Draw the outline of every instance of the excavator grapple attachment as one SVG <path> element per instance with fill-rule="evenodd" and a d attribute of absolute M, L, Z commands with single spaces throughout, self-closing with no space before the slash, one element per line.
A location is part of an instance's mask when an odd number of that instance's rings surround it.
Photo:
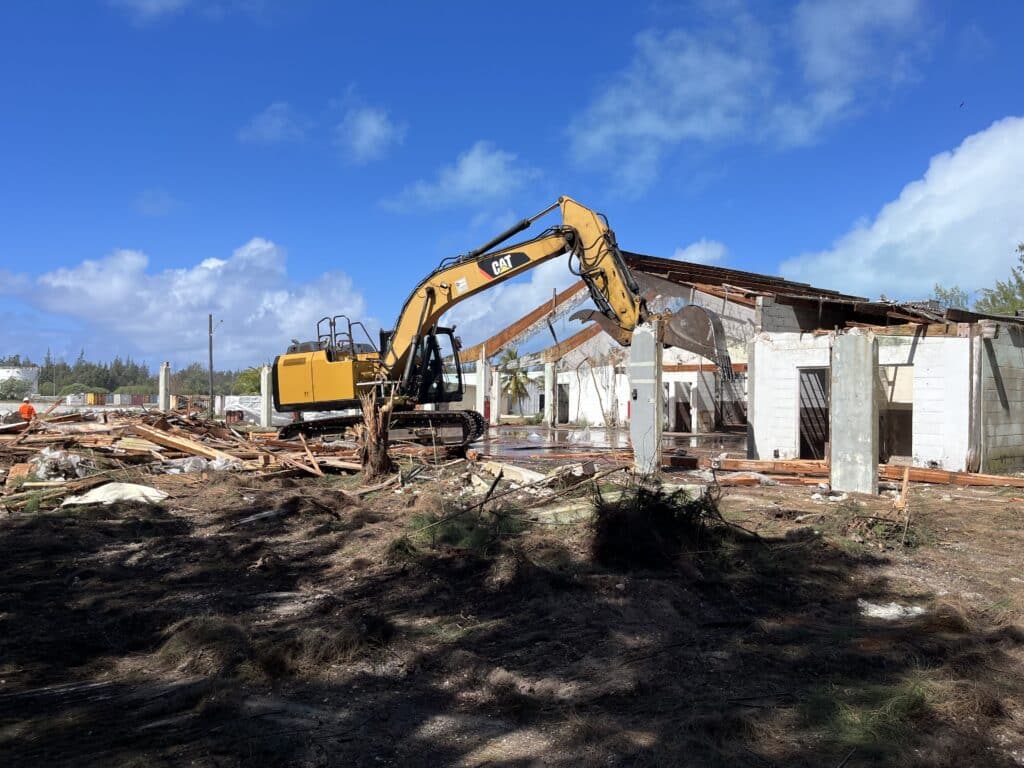
<path fill-rule="evenodd" d="M 662 342 L 664 346 L 674 347 L 695 353 L 714 362 L 727 380 L 733 378 L 731 359 L 726 344 L 726 335 L 719 315 L 696 305 L 688 305 L 676 312 L 662 314 Z M 590 309 L 577 311 L 569 319 L 586 323 L 595 322 L 607 333 L 624 345 L 630 345 L 631 336 L 613 321 L 598 311 Z"/>
<path fill-rule="evenodd" d="M 721 375 L 728 380 L 733 378 L 731 359 L 726 344 L 726 335 L 719 315 L 696 305 L 688 305 L 676 312 L 663 316 L 662 341 L 664 345 L 675 347 L 698 354 L 714 362 L 718 367 Z"/>

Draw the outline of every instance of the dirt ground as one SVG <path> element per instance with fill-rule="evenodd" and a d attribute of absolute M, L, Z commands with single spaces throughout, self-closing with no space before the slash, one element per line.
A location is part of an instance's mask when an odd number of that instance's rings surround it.
<path fill-rule="evenodd" d="M 476 540 L 444 525 L 413 532 L 454 509 L 467 480 L 455 468 L 426 470 L 400 493 L 390 488 L 353 501 L 338 490 L 358 486 L 358 477 L 256 479 L 227 473 L 143 478 L 172 494 L 163 504 L 76 507 L 0 517 L 0 764 L 100 766 L 534 766 L 916 766 L 1024 766 L 1024 572 L 1024 500 L 1004 491 L 918 485 L 910 493 L 912 523 L 906 535 L 883 523 L 891 498 L 815 500 L 813 488 L 775 486 L 724 490 L 718 506 L 726 522 L 712 523 L 681 543 L 660 568 L 595 560 L 592 525 L 510 512 L 517 522 Z"/>

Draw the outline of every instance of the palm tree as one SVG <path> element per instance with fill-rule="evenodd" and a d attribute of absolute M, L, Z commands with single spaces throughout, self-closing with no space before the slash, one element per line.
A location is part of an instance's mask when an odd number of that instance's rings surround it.
<path fill-rule="evenodd" d="M 517 348 L 509 348 L 504 351 L 499 359 L 498 368 L 504 378 L 502 390 L 510 400 L 514 400 L 518 407 L 519 413 L 522 414 L 522 401 L 528 397 L 529 393 L 528 389 L 529 379 L 526 372 L 521 366 Z"/>

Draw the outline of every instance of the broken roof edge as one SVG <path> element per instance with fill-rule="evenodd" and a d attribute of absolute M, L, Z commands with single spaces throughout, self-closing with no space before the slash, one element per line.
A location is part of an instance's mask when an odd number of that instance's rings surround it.
<path fill-rule="evenodd" d="M 819 288 L 807 284 L 765 274 L 646 255 L 627 251 L 622 251 L 629 267 L 638 271 L 663 277 L 674 282 L 715 286 L 755 295 L 796 295 L 808 298 L 821 298 L 827 300 L 841 299 L 849 301 L 870 301 L 866 298 L 844 294 L 834 290 Z"/>
<path fill-rule="evenodd" d="M 776 302 L 790 305 L 801 304 L 805 306 L 828 306 L 835 309 L 847 309 L 854 314 L 868 315 L 884 318 L 886 322 L 878 323 L 879 327 L 912 323 L 923 325 L 935 324 L 942 325 L 961 323 L 974 323 L 984 320 L 1024 325 L 1024 317 L 1019 317 L 975 312 L 958 308 L 947 308 L 936 313 L 921 306 L 921 302 L 898 302 L 858 300 L 847 297 L 835 297 L 817 299 L 802 295 L 779 293 L 774 298 Z M 847 322 L 857 322 L 856 318 L 851 317 Z"/>

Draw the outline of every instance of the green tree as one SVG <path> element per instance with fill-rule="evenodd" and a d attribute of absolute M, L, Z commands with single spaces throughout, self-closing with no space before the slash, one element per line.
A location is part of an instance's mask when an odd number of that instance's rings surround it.
<path fill-rule="evenodd" d="M 20 400 L 30 394 L 32 389 L 31 383 L 15 376 L 4 380 L 0 382 L 0 400 Z"/>
<path fill-rule="evenodd" d="M 498 368 L 503 379 L 502 390 L 510 400 L 516 402 L 518 411 L 522 415 L 522 401 L 528 397 L 529 393 L 528 387 L 529 381 L 527 373 L 521 366 L 517 348 L 509 348 L 504 351 L 499 359 Z"/>
<path fill-rule="evenodd" d="M 947 289 L 936 283 L 932 294 L 929 298 L 937 303 L 944 309 L 954 308 L 959 309 L 970 309 L 970 304 L 969 294 L 963 289 L 959 285 L 955 285 Z"/>
<path fill-rule="evenodd" d="M 235 379 L 231 389 L 232 394 L 241 395 L 249 395 L 260 394 L 261 390 L 260 383 L 260 368 L 253 367 L 240 372 Z"/>
<path fill-rule="evenodd" d="M 981 290 L 982 295 L 975 305 L 976 311 L 992 314 L 1012 315 L 1018 310 L 1024 309 L 1024 242 L 1017 245 L 1018 266 L 1011 267 L 1011 273 L 1006 281 L 997 281 L 994 288 Z"/>
<path fill-rule="evenodd" d="M 109 391 L 106 388 L 94 386 L 81 382 L 75 382 L 64 386 L 60 389 L 58 395 L 63 396 L 91 393 L 98 393 L 105 394 Z"/>

